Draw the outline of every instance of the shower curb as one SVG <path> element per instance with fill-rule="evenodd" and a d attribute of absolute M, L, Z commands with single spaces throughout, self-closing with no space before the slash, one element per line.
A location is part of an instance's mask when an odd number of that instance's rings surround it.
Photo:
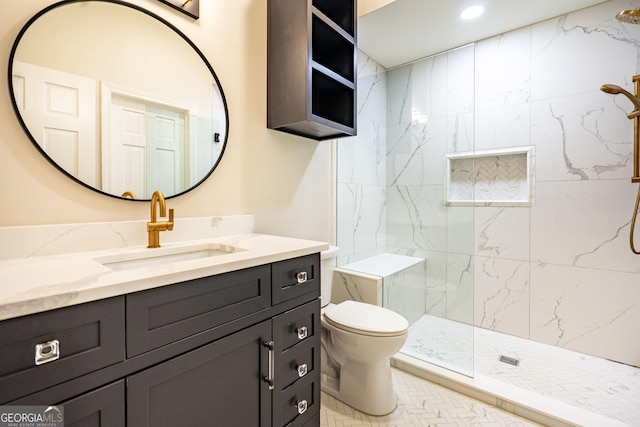
<path fill-rule="evenodd" d="M 629 427 L 630 425 L 606 416 L 590 412 L 553 399 L 513 387 L 507 394 L 504 386 L 500 387 L 498 382 L 487 377 L 480 377 L 472 378 L 404 354 L 398 353 L 391 360 L 391 366 L 398 369 L 444 387 L 544 426 L 555 427 Z M 499 388 L 503 389 L 501 394 Z"/>

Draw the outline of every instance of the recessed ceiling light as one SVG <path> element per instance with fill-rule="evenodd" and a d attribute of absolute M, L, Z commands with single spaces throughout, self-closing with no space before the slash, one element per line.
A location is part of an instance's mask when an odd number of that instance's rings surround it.
<path fill-rule="evenodd" d="M 471 6 L 465 9 L 461 12 L 460 17 L 464 20 L 471 20 L 476 18 L 480 16 L 484 13 L 484 6 L 480 5 L 474 5 L 476 6 Z"/>

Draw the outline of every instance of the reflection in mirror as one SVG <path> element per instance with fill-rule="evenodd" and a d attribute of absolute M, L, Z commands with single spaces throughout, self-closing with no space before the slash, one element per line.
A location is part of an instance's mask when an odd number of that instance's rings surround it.
<path fill-rule="evenodd" d="M 161 190 L 166 197 L 179 195 L 195 187 L 210 175 L 223 154 L 227 138 L 228 120 L 226 101 L 217 77 L 200 51 L 179 30 L 163 19 L 135 6 L 115 0 L 66 0 L 42 10 L 24 26 L 13 47 L 10 58 L 12 101 L 21 124 L 36 147 L 59 169 L 82 184 L 110 196 L 128 198 L 134 193 L 138 200 L 149 200 L 154 190 Z"/>

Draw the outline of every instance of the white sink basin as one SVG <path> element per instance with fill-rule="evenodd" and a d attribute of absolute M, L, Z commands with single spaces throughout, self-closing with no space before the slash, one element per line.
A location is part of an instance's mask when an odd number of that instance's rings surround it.
<path fill-rule="evenodd" d="M 111 255 L 95 258 L 96 261 L 113 270 L 128 270 L 162 265 L 230 254 L 235 252 L 244 251 L 244 249 L 239 248 L 222 244 L 210 243 L 205 243 L 196 245 L 175 247 L 148 248 L 137 252 L 133 252 Z"/>

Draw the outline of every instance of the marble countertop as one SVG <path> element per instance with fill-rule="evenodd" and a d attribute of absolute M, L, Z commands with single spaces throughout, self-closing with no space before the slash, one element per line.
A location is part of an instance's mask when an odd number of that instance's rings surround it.
<path fill-rule="evenodd" d="M 187 246 L 213 244 L 225 245 L 238 249 L 236 251 L 208 257 L 118 271 L 108 267 L 99 259 L 123 257 L 143 251 L 157 251 L 141 246 L 13 259 L 0 261 L 0 320 L 12 318 L 143 290 L 297 257 L 319 252 L 328 249 L 328 243 L 252 233 L 222 237 L 177 242 L 163 243 L 161 249 L 168 251 Z"/>

